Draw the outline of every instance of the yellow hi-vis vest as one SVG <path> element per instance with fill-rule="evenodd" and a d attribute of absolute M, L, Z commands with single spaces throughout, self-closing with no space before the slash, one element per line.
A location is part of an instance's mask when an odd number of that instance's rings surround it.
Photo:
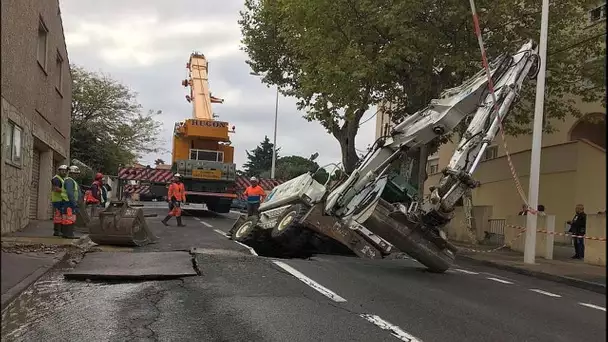
<path fill-rule="evenodd" d="M 59 176 L 60 175 L 56 175 L 52 178 L 55 179 L 59 179 L 61 183 L 61 192 L 56 192 L 52 190 L 51 193 L 51 202 L 56 203 L 54 202 L 68 201 L 68 196 L 65 187 L 64 183 L 64 179 Z"/>

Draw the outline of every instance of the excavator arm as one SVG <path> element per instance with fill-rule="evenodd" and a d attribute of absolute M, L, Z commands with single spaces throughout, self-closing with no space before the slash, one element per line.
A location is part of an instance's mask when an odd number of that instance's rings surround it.
<path fill-rule="evenodd" d="M 478 185 L 472 176 L 485 150 L 497 134 L 502 122 L 512 106 L 525 79 L 531 76 L 535 77 L 539 60 L 536 45 L 533 41 L 529 41 L 520 48 L 518 52 L 512 55 L 505 54 L 492 61 L 488 67 L 494 87 L 495 104 L 488 86 L 488 74 L 483 70 L 457 87 L 443 91 L 439 99 L 432 101 L 429 106 L 407 117 L 393 129 L 389 135 L 378 139 L 374 145 L 373 149 L 349 178 L 328 195 L 325 202 L 324 213 L 340 219 L 344 222 L 354 221 L 361 224 L 370 216 L 378 202 L 386 183 L 387 172 L 391 164 L 416 149 L 453 130 L 465 119 L 470 120 L 467 128 L 441 179 L 437 185 L 431 188 L 431 195 L 423 199 L 419 206 L 416 202 L 408 208 L 400 208 L 403 213 L 444 238 L 445 234 L 440 230 L 451 220 L 454 205 L 467 190 Z"/>

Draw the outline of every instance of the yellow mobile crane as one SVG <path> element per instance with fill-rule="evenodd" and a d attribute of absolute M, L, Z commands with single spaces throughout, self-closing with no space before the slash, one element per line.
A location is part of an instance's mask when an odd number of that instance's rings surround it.
<path fill-rule="evenodd" d="M 235 188 L 236 174 L 236 166 L 233 161 L 234 149 L 231 145 L 229 133 L 234 133 L 234 125 L 230 130 L 228 122 L 215 120 L 215 116 L 212 110 L 211 103 L 223 103 L 223 99 L 212 96 L 209 89 L 208 76 L 208 61 L 202 53 L 192 53 L 186 66 L 189 72 L 188 78 L 182 81 L 182 86 L 190 88 L 190 94 L 186 96 L 186 100 L 193 105 L 192 119 L 187 119 L 176 123 L 174 128 L 172 154 L 172 172 L 181 174 L 186 190 L 187 199 L 189 203 L 204 203 L 210 211 L 222 213 L 229 212 L 232 200 L 237 197 Z"/>

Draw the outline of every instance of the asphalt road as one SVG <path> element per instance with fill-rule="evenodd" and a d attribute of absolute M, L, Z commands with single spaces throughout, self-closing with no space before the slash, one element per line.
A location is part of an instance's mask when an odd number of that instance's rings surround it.
<path fill-rule="evenodd" d="M 307 260 L 297 259 L 282 260 L 254 256 L 249 249 L 226 238 L 223 233 L 229 230 L 236 215 L 219 216 L 206 213 L 184 218 L 187 227 L 165 227 L 160 224 L 164 211 L 157 211 L 160 217 L 149 219 L 149 226 L 161 239 L 160 243 L 142 248 L 137 252 L 182 250 L 199 247 L 202 253 L 195 257 L 202 275 L 178 280 L 111 284 L 64 281 L 62 269 L 43 277 L 2 312 L 2 341 L 368 341 L 606 341 L 605 296 L 580 289 L 459 261 L 454 269 L 440 275 L 425 272 L 423 266 L 412 260 L 365 260 L 352 257 L 320 255 Z"/>

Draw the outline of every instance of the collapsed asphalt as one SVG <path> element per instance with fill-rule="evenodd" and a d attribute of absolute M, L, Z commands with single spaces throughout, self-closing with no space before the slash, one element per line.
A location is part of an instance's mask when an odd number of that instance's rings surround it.
<path fill-rule="evenodd" d="M 160 243 L 134 250 L 138 252 L 173 251 L 191 251 L 200 275 L 174 280 L 114 284 L 63 280 L 64 270 L 56 270 L 42 278 L 12 303 L 2 314 L 2 341 L 133 341 L 392 341 L 525 341 L 602 341 L 606 339 L 605 296 L 576 288 L 458 261 L 454 269 L 444 274 L 425 273 L 424 267 L 412 260 L 365 260 L 346 256 L 317 255 L 307 259 L 276 259 L 252 255 L 250 250 L 224 237 L 235 218 L 233 214 L 217 216 L 202 212 L 197 218 L 185 217 L 186 227 L 163 227 L 159 219 L 148 219 L 150 227 L 160 238 Z M 146 210 L 163 216 L 162 210 Z"/>

